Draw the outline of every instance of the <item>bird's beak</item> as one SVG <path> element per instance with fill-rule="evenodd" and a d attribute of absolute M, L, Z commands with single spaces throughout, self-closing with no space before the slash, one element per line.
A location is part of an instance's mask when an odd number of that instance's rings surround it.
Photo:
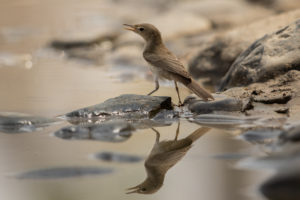
<path fill-rule="evenodd" d="M 124 29 L 132 31 L 135 31 L 135 27 L 132 25 L 126 24 L 122 24 L 125 26 Z"/>
<path fill-rule="evenodd" d="M 136 187 L 128 188 L 128 189 L 127 188 L 128 192 L 125 193 L 128 194 L 137 193 L 139 186 L 134 186 Z M 130 191 L 128 190 L 131 190 L 132 191 Z"/>

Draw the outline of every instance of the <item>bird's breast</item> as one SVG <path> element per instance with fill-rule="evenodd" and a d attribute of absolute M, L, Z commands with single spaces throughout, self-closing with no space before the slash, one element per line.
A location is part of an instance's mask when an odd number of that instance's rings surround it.
<path fill-rule="evenodd" d="M 166 71 L 161 68 L 155 66 L 148 62 L 150 66 L 150 69 L 153 74 L 160 79 L 164 79 L 173 80 L 173 78 L 172 78 L 170 73 Z"/>

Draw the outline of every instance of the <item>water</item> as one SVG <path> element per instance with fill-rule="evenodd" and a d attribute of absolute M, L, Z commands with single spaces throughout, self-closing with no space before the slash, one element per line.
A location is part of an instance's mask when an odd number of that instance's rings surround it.
<path fill-rule="evenodd" d="M 126 194 L 126 188 L 132 187 L 142 182 L 146 176 L 144 165 L 144 160 L 150 152 L 155 142 L 155 132 L 150 129 L 136 130 L 128 140 L 118 143 L 84 140 L 64 140 L 56 137 L 52 134 L 61 128 L 70 125 L 66 122 L 60 122 L 43 129 L 28 133 L 12 134 L 0 133 L 0 156 L 2 163 L 0 167 L 0 187 L 1 199 L 16 200 L 48 200 L 52 199 L 63 200 L 70 199 L 74 200 L 113 199 L 130 199 L 134 198 L 145 199 L 212 199 L 216 200 L 249 199 L 262 199 L 256 192 L 255 187 L 267 175 L 262 172 L 242 170 L 235 168 L 236 161 L 246 156 L 257 153 L 253 146 L 235 138 L 236 131 L 225 131 L 221 129 L 211 129 L 195 142 L 192 147 L 182 159 L 167 172 L 163 186 L 153 195 Z M 118 72 L 105 65 L 99 66 L 94 63 L 69 59 L 61 52 L 56 52 L 44 47 L 54 38 L 66 38 L 89 37 L 103 31 L 105 27 L 109 25 L 115 29 L 117 18 L 122 25 L 120 20 L 122 13 L 113 17 L 106 9 L 113 6 L 105 0 L 101 3 L 91 0 L 83 2 L 63 1 L 41 1 L 5 2 L 0 8 L 0 112 L 16 112 L 52 118 L 80 108 L 100 103 L 107 99 L 123 94 L 147 94 L 155 85 L 134 73 L 134 80 L 123 82 Z M 100 152 L 113 152 L 141 157 L 143 161 L 135 162 L 120 162 L 95 159 L 95 154 Z M 161 140 L 173 140 L 176 134 L 177 122 L 169 126 L 157 128 L 161 135 Z M 185 137 L 201 126 L 182 119 L 180 129 L 179 138 Z M 171 96 L 174 102 L 178 101 L 174 90 L 164 85 L 155 95 Z M 35 178 L 25 176 L 27 172 L 33 172 Z M 46 170 L 46 175 L 53 178 L 46 179 L 42 177 Z M 182 89 L 181 95 L 185 96 L 189 93 Z M 68 176 L 62 176 L 67 172 Z"/>

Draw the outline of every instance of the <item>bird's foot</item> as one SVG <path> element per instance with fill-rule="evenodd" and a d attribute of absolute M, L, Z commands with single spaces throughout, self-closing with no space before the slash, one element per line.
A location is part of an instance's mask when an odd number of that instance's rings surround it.
<path fill-rule="evenodd" d="M 181 107 L 185 106 L 184 105 L 180 100 L 176 106 Z"/>

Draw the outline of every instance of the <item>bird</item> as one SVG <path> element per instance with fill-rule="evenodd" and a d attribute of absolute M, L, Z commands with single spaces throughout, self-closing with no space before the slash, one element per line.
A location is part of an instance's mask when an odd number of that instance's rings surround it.
<path fill-rule="evenodd" d="M 160 31 L 153 25 L 148 23 L 143 23 L 139 24 L 131 25 L 127 24 L 123 24 L 125 29 L 132 31 L 138 34 L 145 40 L 146 44 L 144 48 L 143 55 L 144 59 L 150 64 L 150 69 L 154 75 L 155 83 L 155 89 L 146 95 L 151 95 L 159 89 L 159 79 L 165 79 L 169 80 L 174 81 L 175 87 L 178 97 L 179 105 L 183 105 L 181 101 L 178 87 L 177 82 L 180 82 L 201 98 L 206 101 L 210 100 L 208 99 L 214 100 L 213 96 L 192 78 L 190 74 L 186 70 L 184 66 L 176 56 L 170 51 L 167 48 L 164 44 L 162 38 Z"/>
<path fill-rule="evenodd" d="M 158 191 L 162 187 L 167 171 L 183 158 L 191 147 L 193 142 L 194 142 L 202 136 L 212 128 L 205 127 L 201 127 L 196 130 L 185 138 L 178 140 L 179 126 L 179 122 L 176 132 L 176 136 L 174 140 L 164 141 L 160 141 L 160 134 L 156 129 L 152 128 L 152 129 L 156 134 L 156 140 L 154 145 L 149 155 L 145 161 L 144 165 L 146 170 L 147 176 L 145 180 L 140 184 L 134 187 L 128 188 L 127 194 L 137 193 L 142 194 L 152 194 Z"/>

